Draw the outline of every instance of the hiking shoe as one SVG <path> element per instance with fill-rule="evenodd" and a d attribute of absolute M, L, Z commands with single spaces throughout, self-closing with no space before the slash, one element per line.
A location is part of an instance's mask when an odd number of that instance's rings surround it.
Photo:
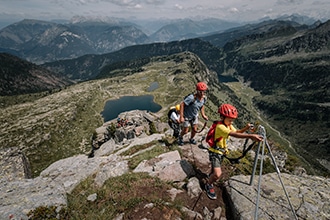
<path fill-rule="evenodd" d="M 184 145 L 183 138 L 180 138 L 179 136 L 178 141 L 178 145 L 183 146 Z"/>
<path fill-rule="evenodd" d="M 209 198 L 214 200 L 217 199 L 217 198 L 213 185 L 207 184 L 205 184 L 205 188 L 207 195 Z"/>
<path fill-rule="evenodd" d="M 198 143 L 194 140 L 196 139 L 190 139 L 190 143 L 192 144 L 196 144 Z"/>

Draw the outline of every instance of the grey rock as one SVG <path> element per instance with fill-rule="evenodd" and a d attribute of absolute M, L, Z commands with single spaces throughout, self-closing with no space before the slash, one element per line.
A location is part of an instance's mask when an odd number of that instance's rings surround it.
<path fill-rule="evenodd" d="M 28 179 L 20 181 L 8 182 L 1 182 L 0 197 L 0 219 L 10 219 L 9 216 L 13 216 L 13 218 L 20 219 L 27 219 L 27 213 L 32 210 L 40 206 L 47 206 L 66 207 L 67 203 L 66 191 L 63 187 L 55 182 L 51 181 L 47 178 L 38 177 L 34 179 Z"/>
<path fill-rule="evenodd" d="M 203 210 L 203 214 L 204 218 L 202 219 L 207 220 L 211 220 L 213 216 L 213 215 L 206 206 L 205 208 L 204 206 Z"/>
<path fill-rule="evenodd" d="M 189 216 L 190 219 L 202 220 L 203 218 L 203 216 L 199 213 L 191 210 L 185 207 L 184 206 L 181 210 L 188 216 Z"/>
<path fill-rule="evenodd" d="M 90 195 L 87 197 L 87 200 L 93 202 L 97 199 L 97 194 L 95 193 Z"/>
<path fill-rule="evenodd" d="M 160 155 L 153 159 L 146 161 L 142 161 L 134 170 L 134 172 L 145 172 L 149 173 L 149 175 L 158 177 L 163 180 L 170 181 L 179 182 L 190 176 L 194 175 L 194 171 L 192 166 L 186 161 L 181 159 L 180 155 L 178 151 L 173 151 Z"/>
<path fill-rule="evenodd" d="M 192 198 L 198 197 L 203 191 L 200 186 L 200 182 L 199 181 L 196 177 L 193 177 L 188 180 L 187 189 L 187 191 L 188 195 Z"/>
<path fill-rule="evenodd" d="M 214 210 L 213 219 L 218 220 L 222 219 L 221 218 L 222 209 L 223 208 L 219 207 Z"/>
<path fill-rule="evenodd" d="M 170 195 L 172 201 L 174 201 L 177 195 L 177 194 L 185 192 L 183 190 L 179 190 L 175 188 L 171 188 L 173 189 L 168 190 L 168 192 Z"/>
<path fill-rule="evenodd" d="M 330 218 L 330 195 L 329 191 L 330 187 L 330 182 L 329 178 L 318 177 L 314 176 L 298 176 L 282 173 L 281 176 L 284 186 L 289 196 L 290 200 L 298 219 L 316 219 L 325 220 Z M 294 215 L 289 204 L 277 173 L 271 173 L 262 176 L 261 183 L 260 197 L 258 211 L 259 219 L 294 219 Z M 256 208 L 257 190 L 259 177 L 255 178 L 251 186 L 249 184 L 250 180 L 250 176 L 239 175 L 231 178 L 228 182 L 227 191 L 231 199 L 233 206 L 235 215 L 237 219 L 248 220 L 254 217 Z"/>

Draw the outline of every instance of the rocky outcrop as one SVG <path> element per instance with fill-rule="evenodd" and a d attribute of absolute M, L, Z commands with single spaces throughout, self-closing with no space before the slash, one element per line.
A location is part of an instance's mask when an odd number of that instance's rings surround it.
<path fill-rule="evenodd" d="M 161 133 L 149 135 L 143 133 L 131 139 L 123 138 L 123 142 L 117 142 L 114 138 L 104 142 L 91 158 L 86 155 L 78 155 L 60 160 L 52 164 L 37 177 L 33 179 L 15 178 L 0 178 L 0 219 L 27 219 L 27 212 L 41 206 L 56 206 L 59 210 L 67 205 L 67 196 L 77 185 L 88 177 L 93 178 L 95 186 L 102 186 L 107 179 L 121 175 L 129 171 L 128 160 L 132 155 L 124 157 L 122 153 L 138 145 L 150 144 L 149 149 L 154 147 L 153 143 L 163 139 L 167 134 Z M 173 201 L 180 193 L 185 193 L 194 201 L 201 203 L 200 197 L 204 194 L 203 187 L 203 182 L 199 177 L 198 172 L 208 173 L 208 153 L 205 148 L 187 144 L 181 147 L 182 154 L 175 150 L 162 154 L 152 159 L 143 161 L 132 172 L 146 172 L 163 180 L 175 183 L 177 187 L 173 187 L 169 192 Z M 281 176 L 298 219 L 329 219 L 330 199 L 329 187 L 330 183 L 328 178 L 304 175 L 299 176 L 282 173 Z M 262 176 L 258 217 L 262 219 L 294 219 L 279 180 L 278 173 L 271 173 Z M 255 177 L 253 184 L 249 185 L 250 176 L 239 175 L 233 177 L 227 182 L 223 192 L 227 192 L 228 200 L 231 204 L 233 218 L 244 220 L 253 219 L 256 202 L 258 177 Z M 206 204 L 200 204 L 205 208 L 200 212 L 183 205 L 181 211 L 193 219 L 224 219 L 220 204 L 211 210 Z M 230 144 L 231 149 L 235 145 L 241 145 L 241 141 L 233 140 Z M 91 202 L 98 197 L 94 194 L 87 197 Z M 201 136 L 205 135 L 205 131 L 198 135 L 196 139 L 201 140 Z M 137 127 L 146 125 L 143 123 L 136 123 Z M 140 151 L 133 155 L 139 154 L 144 151 Z M 135 130 L 134 125 L 130 129 Z"/>
<path fill-rule="evenodd" d="M 295 219 L 295 215 L 299 219 L 330 219 L 330 195 L 329 191 L 330 187 L 330 179 L 316 176 L 311 176 L 305 175 L 301 176 L 291 175 L 285 173 L 279 174 L 283 182 L 283 187 L 281 184 L 280 179 L 277 173 L 272 173 L 261 176 L 260 196 L 257 204 L 258 185 L 259 177 L 255 178 L 251 186 L 249 185 L 250 181 L 250 176 L 235 176 L 230 179 L 226 188 L 232 205 L 232 210 L 236 219 L 253 219 L 257 212 L 258 219 Z M 284 188 L 287 192 L 290 200 L 290 204 L 286 196 Z M 291 202 L 293 210 L 289 207 Z"/>
<path fill-rule="evenodd" d="M 6 179 L 9 181 L 13 181 L 13 180 L 29 178 L 31 177 L 31 173 L 29 163 L 27 158 L 24 153 L 23 153 L 17 148 L 8 148 L 0 150 L 0 175 L 2 179 Z"/>

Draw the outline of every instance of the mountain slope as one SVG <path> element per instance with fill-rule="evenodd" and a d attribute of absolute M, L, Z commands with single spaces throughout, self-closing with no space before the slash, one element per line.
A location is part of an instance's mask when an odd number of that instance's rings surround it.
<path fill-rule="evenodd" d="M 234 28 L 229 29 L 224 31 L 220 33 L 211 33 L 206 36 L 200 37 L 203 40 L 209 42 L 214 45 L 222 48 L 226 43 L 240 39 L 247 39 L 252 35 L 265 34 L 273 33 L 277 31 L 277 30 L 281 30 L 285 28 L 291 29 L 292 32 L 296 32 L 299 29 L 307 29 L 309 26 L 299 24 L 291 21 L 284 21 L 270 20 L 254 24 L 249 24 Z M 248 36 L 247 38 L 243 37 Z"/>
<path fill-rule="evenodd" d="M 303 156 L 322 172 L 328 172 L 324 167 L 329 167 L 330 155 L 329 147 L 330 131 L 329 119 L 330 107 L 330 93 L 328 88 L 330 87 L 330 49 L 329 39 L 330 37 L 330 20 L 313 29 L 295 30 L 294 32 L 294 27 L 284 27 L 273 32 L 251 35 L 235 41 L 225 44 L 224 49 L 227 74 L 231 74 L 240 77 L 254 89 L 261 92 L 261 96 L 255 98 L 255 103 L 273 125 L 282 129 L 285 136 L 289 137 L 299 154 Z"/>
<path fill-rule="evenodd" d="M 81 36 L 85 36 L 88 40 L 97 55 L 98 54 L 107 53 L 121 49 L 128 46 L 145 43 L 148 42 L 148 36 L 142 31 L 134 24 L 126 22 L 117 22 L 111 23 L 99 21 L 93 21 L 85 20 L 87 21 L 82 21 L 68 24 L 69 27 L 78 32 Z M 88 55 L 88 52 L 83 53 Z"/>
<path fill-rule="evenodd" d="M 4 53 L 0 53 L 0 64 L 1 62 L 0 71 L 0 95 L 2 96 L 24 94 L 29 93 L 33 93 L 42 91 L 55 89 L 64 87 L 68 85 L 72 84 L 72 82 L 64 77 L 57 74 L 53 73 L 48 70 L 14 56 Z"/>
<path fill-rule="evenodd" d="M 75 59 L 58 61 L 44 64 L 42 65 L 48 69 L 68 77 L 73 80 L 85 80 L 92 79 L 98 76 L 107 65 L 138 59 L 146 58 L 156 56 L 161 56 L 170 55 L 186 51 L 189 51 L 194 53 L 200 57 L 205 64 L 212 70 L 217 71 L 221 69 L 219 58 L 221 55 L 221 50 L 207 42 L 202 41 L 199 39 L 190 39 L 192 40 L 179 41 L 164 43 L 157 43 L 142 45 L 130 46 L 115 52 L 99 55 L 86 55 Z"/>
<path fill-rule="evenodd" d="M 20 50 L 20 46 L 25 43 L 29 41 L 43 33 L 48 29 L 56 26 L 56 24 L 54 23 L 42 21 L 29 19 L 25 19 L 20 22 L 15 23 L 4 28 L 0 30 L 0 48 L 6 48 L 14 50 Z"/>

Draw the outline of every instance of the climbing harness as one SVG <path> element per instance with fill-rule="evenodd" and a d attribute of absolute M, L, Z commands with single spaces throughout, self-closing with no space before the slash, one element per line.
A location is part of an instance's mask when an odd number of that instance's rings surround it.
<path fill-rule="evenodd" d="M 243 147 L 243 151 L 241 155 L 239 157 L 235 158 L 231 158 L 225 155 L 224 155 L 226 159 L 228 159 L 229 160 L 231 164 L 236 164 L 240 163 L 240 159 L 244 158 L 249 151 L 254 147 L 257 142 L 256 141 L 251 143 L 247 148 L 246 146 L 248 142 L 248 139 L 246 139 L 244 144 Z"/>
<path fill-rule="evenodd" d="M 257 194 L 256 205 L 255 209 L 254 218 L 256 220 L 258 219 L 258 213 L 260 194 L 261 179 L 262 175 L 263 163 L 265 147 L 266 146 L 268 150 L 270 156 L 277 173 L 283 189 L 284 191 L 289 204 L 292 212 L 295 219 L 298 220 L 294 209 L 292 205 L 287 192 L 283 183 L 280 173 L 280 171 L 277 165 L 274 157 L 271 151 L 271 149 L 266 138 L 266 131 L 264 127 L 260 125 L 258 127 L 258 134 L 262 136 L 263 137 L 263 141 L 259 142 L 256 152 L 254 160 L 254 164 L 252 174 L 250 180 L 250 185 L 252 185 L 257 165 L 258 157 L 259 159 L 258 154 L 259 154 L 261 145 L 262 145 L 262 150 L 260 160 L 260 165 L 259 176 Z"/>
<path fill-rule="evenodd" d="M 200 148 L 205 149 L 209 151 L 223 156 L 232 164 L 236 164 L 240 163 L 240 159 L 244 158 L 251 149 L 255 146 L 257 142 L 252 142 L 247 148 L 248 139 L 246 139 L 244 144 L 243 146 L 243 150 L 241 155 L 235 158 L 232 158 L 226 155 L 226 153 L 227 153 L 225 149 L 209 147 L 205 147 L 202 142 L 205 138 L 206 137 L 202 137 L 201 142 L 201 143 L 199 146 Z"/>

